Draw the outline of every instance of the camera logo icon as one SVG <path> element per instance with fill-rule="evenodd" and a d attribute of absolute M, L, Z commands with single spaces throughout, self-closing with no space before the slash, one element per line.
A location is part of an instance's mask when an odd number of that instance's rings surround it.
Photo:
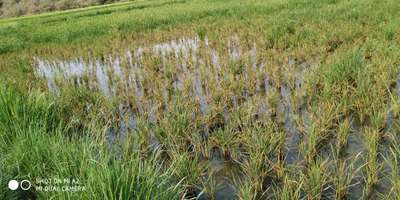
<path fill-rule="evenodd" d="M 15 191 L 13 190 L 17 190 L 19 186 L 22 190 L 26 190 L 25 191 L 30 189 L 32 185 L 30 181 L 28 180 L 22 180 L 20 183 L 16 180 L 10 180 L 8 184 L 9 189 Z"/>
<path fill-rule="evenodd" d="M 19 185 L 18 181 L 14 180 L 10 180 L 8 184 L 9 189 L 12 190 L 17 190 L 19 186 Z"/>

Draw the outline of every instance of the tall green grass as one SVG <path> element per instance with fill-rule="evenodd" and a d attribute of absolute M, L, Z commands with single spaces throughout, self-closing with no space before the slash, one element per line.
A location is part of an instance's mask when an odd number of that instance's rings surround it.
<path fill-rule="evenodd" d="M 124 154 L 122 158 L 108 151 L 101 137 L 102 133 L 94 134 L 67 134 L 74 130 L 69 121 L 65 121 L 65 113 L 61 112 L 63 108 L 51 97 L 42 93 L 33 91 L 28 94 L 24 94 L 20 91 L 2 86 L 0 92 L 0 166 L 1 182 L 0 199 L 52 199 L 138 199 L 178 199 L 182 191 L 177 179 L 173 177 L 173 171 L 167 170 L 160 164 L 160 158 L 156 155 L 144 156 L 138 151 L 123 150 Z M 35 182 L 37 178 L 69 178 L 79 179 L 81 185 L 86 187 L 85 191 L 77 192 L 40 192 L 32 188 L 27 191 L 20 190 L 14 191 L 8 190 L 7 185 L 9 180 L 14 179 L 19 180 L 28 179 L 36 186 Z"/>

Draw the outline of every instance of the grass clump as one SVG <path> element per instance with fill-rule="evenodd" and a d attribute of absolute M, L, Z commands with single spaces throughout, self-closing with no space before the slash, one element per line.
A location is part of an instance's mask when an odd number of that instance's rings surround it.
<path fill-rule="evenodd" d="M 64 121 L 66 113 L 59 112 L 63 109 L 53 98 L 41 93 L 33 91 L 29 95 L 23 94 L 19 91 L 2 86 L 0 93 L 0 134 L 1 173 L 6 175 L 1 177 L 1 185 L 7 185 L 8 180 L 12 179 L 21 180 L 26 179 L 32 181 L 33 187 L 27 191 L 20 190 L 14 191 L 1 189 L 0 195 L 2 199 L 52 198 L 63 199 L 79 198 L 96 199 L 154 199 L 178 199 L 181 189 L 172 172 L 161 167 L 156 155 L 145 157 L 138 151 L 125 153 L 125 157 L 118 159 L 111 153 L 107 151 L 100 134 L 85 136 L 73 134 L 66 134 L 74 130 L 70 122 Z M 78 179 L 83 190 L 75 192 L 62 192 L 58 191 L 50 192 L 40 191 L 36 188 L 41 185 L 37 180 L 41 178 L 50 179 L 56 178 L 61 179 Z"/>

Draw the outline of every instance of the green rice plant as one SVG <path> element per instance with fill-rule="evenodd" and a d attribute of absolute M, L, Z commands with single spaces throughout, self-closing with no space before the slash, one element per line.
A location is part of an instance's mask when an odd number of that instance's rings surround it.
<path fill-rule="evenodd" d="M 346 195 L 349 193 L 349 189 L 352 185 L 352 180 L 358 175 L 361 170 L 363 166 L 356 168 L 356 163 L 360 157 L 361 154 L 359 154 L 354 157 L 352 157 L 349 159 L 343 160 L 336 158 L 335 161 L 336 162 L 332 174 L 334 176 L 333 180 L 333 184 L 335 188 L 335 198 L 338 199 L 346 199 Z"/>
<path fill-rule="evenodd" d="M 358 76 L 364 69 L 364 61 L 362 55 L 360 51 L 351 52 L 344 56 L 340 61 L 323 68 L 322 74 L 323 81 L 322 79 L 323 89 L 321 96 L 322 98 L 326 98 L 327 100 L 335 103 L 340 105 L 346 110 L 343 110 L 344 114 L 349 114 L 353 106 L 352 97 L 352 91 L 357 85 L 356 80 Z"/>
<path fill-rule="evenodd" d="M 388 28 L 385 30 L 384 31 L 385 39 L 390 41 L 395 39 L 396 35 L 396 34 L 395 30 L 391 27 L 389 28 Z"/>
<path fill-rule="evenodd" d="M 336 63 L 331 66 L 325 70 L 324 77 L 323 76 L 327 89 L 333 89 L 336 87 L 334 86 L 339 86 L 338 90 L 339 89 L 345 89 L 340 87 L 346 87 L 351 86 L 353 85 L 358 73 L 362 70 L 363 64 L 363 58 L 361 52 L 357 51 L 358 52 L 354 52 L 350 53 L 343 58 L 339 63 Z M 347 84 L 342 84 L 345 83 Z"/>
<path fill-rule="evenodd" d="M 283 44 L 280 44 L 282 39 L 283 40 L 286 39 L 287 35 L 292 35 L 296 33 L 296 24 L 293 22 L 295 21 L 287 21 L 283 24 L 281 24 L 273 26 L 272 30 L 266 35 L 266 39 L 268 42 L 270 47 L 277 47 Z"/>
<path fill-rule="evenodd" d="M 393 146 L 390 151 L 391 151 L 390 157 L 386 158 L 385 159 L 385 160 L 389 167 L 391 172 L 388 178 L 389 178 L 391 184 L 391 188 L 389 193 L 384 196 L 388 199 L 393 199 L 397 200 L 399 199 L 400 189 L 400 171 L 399 166 L 400 150 L 397 145 L 393 145 Z"/>
<path fill-rule="evenodd" d="M 68 133 L 69 127 L 63 121 L 58 109 L 52 100 L 48 99 L 45 95 L 35 92 L 28 95 L 23 95 L 20 91 L 10 88 L 6 88 L 2 85 L 2 90 L 0 90 L 0 127 L 1 133 L 0 137 L 1 145 L 0 152 L 2 156 L 4 164 L 0 170 L 10 178 L 34 180 L 35 177 L 54 176 L 59 168 L 59 176 L 67 175 L 68 172 L 77 172 L 75 171 L 65 171 L 71 169 L 64 165 L 67 160 L 70 161 L 71 166 L 80 166 L 84 161 L 84 153 L 78 154 L 82 156 L 77 156 L 71 157 L 78 151 L 82 149 L 73 142 L 66 144 L 67 138 L 61 138 L 60 132 Z M 42 194 L 38 194 L 32 189 L 28 191 L 19 191 L 15 193 L 8 191 L 3 191 L 1 195 L 6 197 L 10 195 L 14 195 L 18 198 L 31 198 Z M 55 150 L 61 146 L 66 146 L 66 149 Z M 69 150 L 69 154 L 64 153 Z M 3 181 L 2 184 L 7 184 Z M 56 150 L 56 152 L 51 151 Z"/>
<path fill-rule="evenodd" d="M 221 150 L 226 159 L 230 159 L 234 161 L 239 161 L 241 156 L 241 152 L 238 149 L 240 142 L 239 138 L 235 132 L 231 130 L 227 129 L 228 130 L 220 130 L 214 131 L 212 136 L 210 136 L 210 140 L 213 146 L 218 146 Z"/>
<path fill-rule="evenodd" d="M 171 166 L 170 167 L 172 168 L 175 175 L 178 179 L 182 180 L 182 185 L 184 185 L 186 189 L 187 188 L 201 189 L 200 180 L 202 180 L 205 175 L 206 172 L 208 167 L 206 162 L 202 161 L 197 157 L 195 157 L 192 155 L 188 153 L 182 153 L 178 154 L 178 152 L 171 155 L 177 156 L 173 159 Z"/>
<path fill-rule="evenodd" d="M 306 174 L 304 178 L 304 189 L 307 194 L 307 199 L 322 199 L 322 196 L 329 179 L 330 175 L 327 171 L 326 168 L 327 170 L 328 161 L 326 160 L 324 161 L 319 159 L 314 162 L 310 163 L 310 165 L 307 170 Z"/>
<path fill-rule="evenodd" d="M 303 199 L 302 198 L 302 192 L 304 185 L 304 177 L 298 177 L 299 181 L 296 181 L 291 179 L 287 176 L 285 176 L 285 178 L 283 180 L 282 186 L 280 187 L 275 191 L 274 190 L 275 196 L 276 198 L 280 200 Z"/>
<path fill-rule="evenodd" d="M 57 177 L 62 178 L 79 178 L 86 190 L 76 193 L 64 193 L 52 192 L 46 193 L 34 190 L 24 191 L 20 190 L 16 192 L 2 190 L 0 196 L 7 198 L 47 198 L 68 199 L 80 197 L 90 199 L 124 199 L 128 198 L 149 199 L 156 197 L 160 199 L 178 199 L 182 191 L 177 181 L 173 176 L 172 171 L 166 171 L 156 161 L 159 157 L 153 156 L 146 160 L 141 157 L 139 153 L 132 153 L 121 160 L 117 160 L 105 150 L 104 145 L 95 137 L 88 137 L 83 135 L 75 136 L 68 136 L 68 132 L 74 130 L 69 128 L 69 123 L 62 120 L 64 117 L 59 113 L 57 104 L 42 94 L 33 92 L 29 95 L 24 95 L 14 90 L 8 88 L 0 91 L 0 126 L 1 132 L 0 139 L 1 145 L 0 152 L 2 156 L 2 164 L 1 171 L 9 178 L 35 180 L 40 177 L 49 178 Z M 2 178 L 2 186 L 6 180 Z"/>
<path fill-rule="evenodd" d="M 183 102 L 177 96 L 177 100 L 173 106 L 171 106 L 170 111 L 163 114 L 156 128 L 156 135 L 159 136 L 160 140 L 165 146 L 167 149 L 171 149 L 176 152 L 180 152 L 189 150 L 188 145 L 193 145 L 195 149 L 198 145 L 196 135 L 200 135 L 197 130 L 199 125 L 192 121 L 192 116 L 193 108 L 187 105 Z"/>
<path fill-rule="evenodd" d="M 246 130 L 247 136 L 246 140 L 247 144 L 246 143 L 248 157 L 244 162 L 240 163 L 243 172 L 245 176 L 245 180 L 249 180 L 248 182 L 252 183 L 251 188 L 252 193 L 256 196 L 265 192 L 264 190 L 268 190 L 269 185 L 265 185 L 266 178 L 273 179 L 278 174 L 280 170 L 285 170 L 276 160 L 279 155 L 276 149 L 281 147 L 284 142 L 284 134 L 278 132 L 272 133 L 270 129 L 266 127 L 255 126 L 250 129 Z"/>
<path fill-rule="evenodd" d="M 301 145 L 301 150 L 304 156 L 305 156 L 305 160 L 306 164 L 314 162 L 317 156 L 319 151 L 321 148 L 321 144 L 327 145 L 331 141 L 329 141 L 332 136 L 334 127 L 332 124 L 338 117 L 341 111 L 341 106 L 337 106 L 331 102 L 325 102 L 320 106 L 316 106 L 313 108 L 313 113 L 310 114 L 310 124 L 305 134 L 306 139 Z"/>
<path fill-rule="evenodd" d="M 257 198 L 257 193 L 258 192 L 254 191 L 254 187 L 252 185 L 251 181 L 241 181 L 241 184 L 239 184 L 238 191 L 238 199 L 243 200 L 256 200 Z"/>
<path fill-rule="evenodd" d="M 302 144 L 301 142 L 300 148 L 302 153 L 305 157 L 305 161 L 308 163 L 312 161 L 315 157 L 317 152 L 317 149 L 319 133 L 318 129 L 314 123 L 312 123 L 306 132 L 307 132 L 306 139 Z"/>
<path fill-rule="evenodd" d="M 198 27 L 196 31 L 197 33 L 197 34 L 201 40 L 204 40 L 206 35 L 206 31 L 204 27 Z"/>
<path fill-rule="evenodd" d="M 19 137 L 22 131 L 33 129 L 50 131 L 62 124 L 61 115 L 57 111 L 57 107 L 50 101 L 48 101 L 46 96 L 42 94 L 33 92 L 26 97 L 21 94 L 21 91 L 14 89 L 9 89 L 2 85 L 1 86 L 0 98 L 1 102 L 0 111 L 0 122 L 2 134 L 2 141 L 11 146 L 14 141 L 15 137 Z"/>
<path fill-rule="evenodd" d="M 114 199 L 151 199 L 155 198 L 160 199 L 179 199 L 181 191 L 180 186 L 172 182 L 174 180 L 171 171 L 163 172 L 162 166 L 158 165 L 153 161 L 145 161 L 133 154 L 129 161 L 124 160 L 123 163 L 116 161 L 112 166 L 108 166 L 105 164 L 97 164 L 88 176 L 94 176 L 90 181 L 91 185 L 89 198 Z M 97 171 L 103 172 L 99 175 Z M 150 162 L 154 162 L 151 165 Z"/>
<path fill-rule="evenodd" d="M 379 134 L 379 133 L 376 129 L 372 128 L 366 128 L 364 131 L 365 135 L 368 139 L 365 140 L 368 153 L 367 156 L 366 160 L 365 173 L 365 177 L 367 185 L 366 186 L 367 193 L 369 193 L 377 183 L 379 179 L 379 172 L 382 166 L 382 164 L 378 162 L 378 147 L 380 139 Z"/>
<path fill-rule="evenodd" d="M 351 125 L 353 122 L 349 121 L 351 120 L 347 118 L 342 122 L 340 123 L 336 133 L 337 135 L 336 149 L 338 156 L 340 153 L 347 144 L 348 137 L 350 132 L 352 131 L 351 129 Z"/>

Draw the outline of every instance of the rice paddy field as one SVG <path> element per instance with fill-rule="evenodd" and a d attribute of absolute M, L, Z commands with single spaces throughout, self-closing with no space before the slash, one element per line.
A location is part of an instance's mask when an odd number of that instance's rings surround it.
<path fill-rule="evenodd" d="M 0 20 L 0 199 L 103 199 L 107 200 L 146 199 L 252 200 L 265 199 L 293 200 L 356 199 L 400 199 L 400 7 L 397 0 L 154 0 L 146 0 Z M 11 190 L 6 185 L 13 179 L 20 182 L 19 189 Z"/>

